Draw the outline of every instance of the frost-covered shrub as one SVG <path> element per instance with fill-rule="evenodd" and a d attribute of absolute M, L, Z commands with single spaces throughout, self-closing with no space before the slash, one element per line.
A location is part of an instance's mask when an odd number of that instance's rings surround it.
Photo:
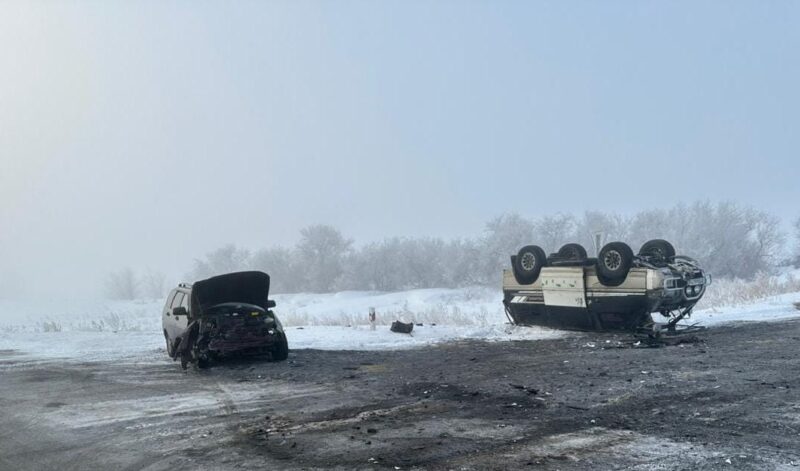
<path fill-rule="evenodd" d="M 697 309 L 742 305 L 762 300 L 771 297 L 789 293 L 800 292 L 800 278 L 790 275 L 783 277 L 769 275 L 765 273 L 759 273 L 753 280 L 733 279 L 716 279 L 708 288 Z"/>
<path fill-rule="evenodd" d="M 61 332 L 63 328 L 59 322 L 50 320 L 41 322 L 41 332 Z"/>

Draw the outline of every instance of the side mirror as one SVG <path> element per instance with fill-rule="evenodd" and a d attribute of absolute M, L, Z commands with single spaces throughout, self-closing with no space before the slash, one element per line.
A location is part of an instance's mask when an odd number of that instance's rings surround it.
<path fill-rule="evenodd" d="M 266 305 L 268 309 L 275 308 L 276 306 L 276 302 L 273 300 L 267 300 L 267 304 Z"/>
<path fill-rule="evenodd" d="M 182 316 L 180 315 L 187 316 L 188 314 L 187 309 L 183 306 L 180 306 L 173 308 L 172 312 L 173 316 Z"/>

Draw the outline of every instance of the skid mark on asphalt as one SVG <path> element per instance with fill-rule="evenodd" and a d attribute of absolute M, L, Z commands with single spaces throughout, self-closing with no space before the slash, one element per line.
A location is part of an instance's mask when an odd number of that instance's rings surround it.
<path fill-rule="evenodd" d="M 290 391 L 293 399 L 323 394 L 326 390 L 322 387 L 304 387 L 295 384 L 291 388 L 286 385 L 241 384 L 235 388 L 219 387 L 214 390 L 190 391 L 181 391 L 174 394 L 115 400 L 99 401 L 88 403 L 65 405 L 53 410 L 47 417 L 58 425 L 69 428 L 97 427 L 117 423 L 143 420 L 157 423 L 166 421 L 175 422 L 183 420 L 190 421 L 195 420 L 198 415 L 205 417 L 220 415 L 228 415 L 257 410 L 265 404 L 279 400 Z"/>

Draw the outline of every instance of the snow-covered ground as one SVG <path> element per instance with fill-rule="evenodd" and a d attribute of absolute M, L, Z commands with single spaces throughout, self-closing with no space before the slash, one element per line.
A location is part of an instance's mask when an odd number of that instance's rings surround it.
<path fill-rule="evenodd" d="M 800 317 L 800 310 L 794 307 L 794 303 L 800 302 L 800 292 L 796 292 L 768 297 L 734 306 L 730 306 L 702 309 L 694 312 L 688 322 L 709 326 L 742 321 L 771 321 L 782 320 Z M 656 320 L 659 315 L 653 315 Z"/>
<path fill-rule="evenodd" d="M 286 327 L 291 347 L 297 348 L 377 350 L 410 348 L 444 342 L 471 339 L 498 341 L 555 338 L 569 333 L 535 327 L 518 327 L 509 325 L 502 309 L 500 291 L 486 288 L 464 288 L 460 289 L 430 289 L 391 293 L 358 292 L 276 295 L 278 314 Z M 80 360 L 114 359 L 132 362 L 165 359 L 160 323 L 162 302 L 58 301 L 39 300 L 33 301 L 0 301 L 0 350 L 14 350 L 23 355 L 41 358 L 69 358 Z M 767 297 L 736 306 L 708 308 L 696 311 L 689 322 L 710 326 L 734 321 L 766 321 L 800 317 L 800 312 L 792 304 L 800 300 L 800 292 Z M 411 335 L 390 333 L 387 326 L 395 319 L 418 323 Z M 375 331 L 370 330 L 367 317 L 369 307 L 375 307 L 378 314 L 378 325 Z"/>

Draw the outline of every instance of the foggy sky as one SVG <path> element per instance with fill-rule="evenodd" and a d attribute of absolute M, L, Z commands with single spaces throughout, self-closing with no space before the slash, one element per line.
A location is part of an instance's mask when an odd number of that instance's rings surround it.
<path fill-rule="evenodd" d="M 734 200 L 789 218 L 800 216 L 800 172 L 798 120 L 800 112 L 800 31 L 796 27 L 800 6 L 797 2 L 157 2 L 11 2 L 0 2 L 0 279 L 16 279 L 26 292 L 97 294 L 105 272 L 125 266 L 162 270 L 176 279 L 190 268 L 192 259 L 229 242 L 252 249 L 295 242 L 299 228 L 314 223 L 334 224 L 359 243 L 395 235 L 467 236 L 477 234 L 490 217 L 512 210 L 531 217 L 559 211 L 578 213 L 588 209 L 627 212 L 701 199 Z"/>

